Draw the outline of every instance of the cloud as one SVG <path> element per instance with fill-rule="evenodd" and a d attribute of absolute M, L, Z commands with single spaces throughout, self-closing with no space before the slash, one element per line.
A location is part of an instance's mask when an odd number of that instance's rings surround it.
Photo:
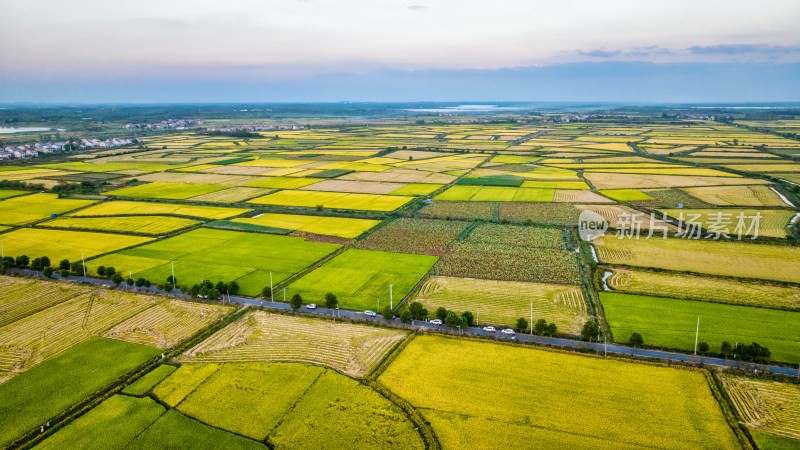
<path fill-rule="evenodd" d="M 419 12 L 427 10 L 427 7 L 423 5 L 410 5 L 406 7 L 406 9 Z"/>
<path fill-rule="evenodd" d="M 791 53 L 800 51 L 800 48 L 787 45 L 759 44 L 722 44 L 718 45 L 696 45 L 688 48 L 687 50 L 695 54 L 715 54 L 726 55 L 749 54 L 755 53 L 764 54 L 770 54 Z"/>
<path fill-rule="evenodd" d="M 582 48 L 577 51 L 579 55 L 585 56 L 601 58 L 608 58 L 620 55 L 622 51 L 616 50 L 607 50 L 603 48 L 597 49 L 592 49 Z"/>

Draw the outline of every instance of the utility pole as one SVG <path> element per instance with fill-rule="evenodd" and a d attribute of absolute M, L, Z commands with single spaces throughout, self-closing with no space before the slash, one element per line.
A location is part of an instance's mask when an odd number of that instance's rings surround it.
<path fill-rule="evenodd" d="M 607 355 L 607 338 L 605 334 L 604 335 L 604 357 L 608 356 Z"/>
<path fill-rule="evenodd" d="M 273 284 L 273 280 L 272 273 L 270 270 L 270 301 L 273 302 L 274 302 Z"/>
<path fill-rule="evenodd" d="M 82 259 L 83 273 L 84 279 L 86 276 L 86 269 L 85 262 L 84 253 L 82 250 Z"/>
<path fill-rule="evenodd" d="M 171 266 L 172 278 L 173 286 L 177 280 L 176 280 L 174 272 L 174 261 L 171 261 Z M 201 282 L 202 284 L 202 281 Z"/>
<path fill-rule="evenodd" d="M 533 335 L 533 301 L 531 301 L 531 305 L 530 320 L 530 334 Z"/>
<path fill-rule="evenodd" d="M 286 303 L 286 288 L 283 288 L 283 302 Z"/>
<path fill-rule="evenodd" d="M 479 322 L 479 316 L 480 312 L 478 310 L 477 313 L 476 326 L 480 327 Z"/>
<path fill-rule="evenodd" d="M 392 288 L 392 284 L 390 284 L 390 307 L 393 311 L 393 301 Z"/>
<path fill-rule="evenodd" d="M 377 302 L 377 311 L 375 312 L 380 313 L 380 301 L 378 297 Z"/>
<path fill-rule="evenodd" d="M 697 348 L 699 333 L 699 324 L 700 318 L 698 315 L 697 323 L 696 336 L 694 350 L 694 356 L 696 356 L 697 352 Z"/>

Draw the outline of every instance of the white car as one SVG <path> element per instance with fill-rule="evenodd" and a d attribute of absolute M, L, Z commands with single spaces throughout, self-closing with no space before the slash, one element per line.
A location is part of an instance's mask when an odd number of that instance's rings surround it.
<path fill-rule="evenodd" d="M 317 305 L 315 304 L 308 304 L 307 306 L 306 304 L 306 309 L 316 309 L 317 307 Z"/>
<path fill-rule="evenodd" d="M 442 320 L 438 319 L 433 319 L 429 321 L 430 324 L 438 326 L 443 324 Z"/>
<path fill-rule="evenodd" d="M 373 311 L 369 310 L 365 310 L 363 314 L 367 316 L 368 316 L 372 317 L 377 315 L 377 313 Z"/>
<path fill-rule="evenodd" d="M 515 335 L 516 333 L 513 329 L 507 328 L 501 331 L 502 334 L 507 335 Z"/>
<path fill-rule="evenodd" d="M 485 326 L 484 328 L 483 326 L 483 331 L 486 332 L 496 332 L 496 328 L 492 326 Z"/>

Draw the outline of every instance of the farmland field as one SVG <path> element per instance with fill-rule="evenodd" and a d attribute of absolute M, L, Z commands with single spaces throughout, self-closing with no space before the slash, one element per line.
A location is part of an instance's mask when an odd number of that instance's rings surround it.
<path fill-rule="evenodd" d="M 749 186 L 724 186 L 683 188 L 685 192 L 707 203 L 720 206 L 768 206 L 785 207 L 789 206 L 774 192 L 768 186 L 756 185 Z"/>
<path fill-rule="evenodd" d="M 0 445 L 6 445 L 22 434 L 32 430 L 65 409 L 83 399 L 145 361 L 160 353 L 159 349 L 103 338 L 91 338 L 54 357 L 23 374 L 0 385 L 0 414 L 4 419 L 0 424 Z"/>
<path fill-rule="evenodd" d="M 36 447 L 43 450 L 50 449 L 72 448 L 91 449 L 122 449 L 138 435 L 165 413 L 166 409 L 150 398 L 137 398 L 120 395 L 115 395 L 65 427 Z"/>
<path fill-rule="evenodd" d="M 0 276 L 0 328 L 36 312 L 40 311 L 86 292 L 87 288 L 67 283 L 51 283 L 4 276 Z"/>
<path fill-rule="evenodd" d="M 132 450 L 148 450 L 156 448 L 172 448 L 176 449 L 189 447 L 195 450 L 211 450 L 222 448 L 233 450 L 265 450 L 269 448 L 258 442 L 204 424 L 189 418 L 174 410 L 169 410 L 148 427 L 124 448 Z"/>
<path fill-rule="evenodd" d="M 530 320 L 531 304 L 533 304 L 533 320 L 544 319 L 557 325 L 559 332 L 577 335 L 588 318 L 587 306 L 579 287 L 517 282 L 441 277 L 432 277 L 427 279 L 413 300 L 421 302 L 429 311 L 435 311 L 439 305 L 456 312 L 471 311 L 479 317 L 481 323 L 508 326 L 513 326 L 520 316 Z"/>
<path fill-rule="evenodd" d="M 164 379 L 177 369 L 176 367 L 172 365 L 162 364 L 157 367 L 123 389 L 121 393 L 134 396 L 143 396 Z"/>
<path fill-rule="evenodd" d="M 234 219 L 233 222 L 252 224 L 284 229 L 304 231 L 311 233 L 336 236 L 346 238 L 354 238 L 380 223 L 376 220 L 358 219 L 304 215 L 280 214 L 263 214 L 256 217 Z"/>
<path fill-rule="evenodd" d="M 476 227 L 464 242 L 453 243 L 442 257 L 436 268 L 436 275 L 460 278 L 478 278 L 491 280 L 518 281 L 575 285 L 580 281 L 576 258 L 572 252 L 565 251 L 561 231 L 556 229 L 532 228 L 508 225 L 487 224 Z"/>
<path fill-rule="evenodd" d="M 122 340 L 166 348 L 189 337 L 225 314 L 230 308 L 217 305 L 207 305 L 86 286 L 69 285 L 53 282 L 37 281 L 33 283 L 4 283 L 10 287 L 8 296 L 3 293 L 3 306 L 9 313 L 8 317 L 15 320 L 0 328 L 0 380 L 11 377 L 90 337 L 104 334 Z M 29 303 L 30 298 L 36 298 L 35 302 Z"/>
<path fill-rule="evenodd" d="M 725 279 L 709 278 L 691 275 L 641 271 L 622 269 L 614 269 L 614 274 L 607 279 L 608 286 L 619 292 L 652 296 L 663 296 L 691 300 L 704 301 L 800 311 L 800 287 L 778 286 Z"/>
<path fill-rule="evenodd" d="M 166 216 L 133 216 L 117 217 L 85 218 L 64 216 L 43 223 L 38 226 L 45 227 L 69 228 L 124 232 L 133 232 L 150 235 L 161 235 L 201 223 L 195 220 Z"/>
<path fill-rule="evenodd" d="M 398 218 L 394 220 L 371 234 L 356 244 L 357 248 L 382 251 L 440 256 L 445 252 L 448 244 L 454 240 L 469 226 L 468 222 L 427 219 Z"/>
<path fill-rule="evenodd" d="M 29 192 L 31 191 L 13 190 L 0 189 L 0 199 L 5 199 L 11 197 L 23 195 L 31 193 Z"/>
<path fill-rule="evenodd" d="M 800 282 L 800 247 L 746 243 L 742 242 L 670 239 L 618 239 L 607 236 L 593 242 L 601 261 L 613 264 L 621 264 L 709 274 L 794 282 Z"/>
<path fill-rule="evenodd" d="M 85 207 L 97 202 L 94 200 L 59 199 L 57 195 L 51 194 L 38 193 L 21 197 L 7 199 L 0 201 L 0 224 L 9 225 L 23 225 L 50 217 L 53 214 L 60 214 Z"/>
<path fill-rule="evenodd" d="M 127 215 L 171 215 L 212 219 L 224 219 L 250 211 L 250 209 L 200 206 L 147 202 L 121 201 L 110 201 L 93 206 L 71 214 L 71 216 L 104 216 Z"/>
<path fill-rule="evenodd" d="M 162 199 L 187 199 L 193 197 L 227 189 L 227 186 L 207 184 L 174 183 L 158 182 L 153 182 L 106 192 L 105 194 L 114 196 L 125 197 L 159 198 Z"/>
<path fill-rule="evenodd" d="M 645 345 L 692 351 L 694 346 L 698 315 L 700 319 L 699 341 L 709 343 L 712 352 L 719 352 L 722 341 L 727 341 L 732 345 L 737 342 L 749 344 L 755 342 L 770 349 L 774 361 L 796 363 L 800 361 L 800 312 L 785 311 L 717 303 L 601 292 L 600 299 L 606 314 L 606 319 L 617 342 L 628 342 L 631 333 L 637 332 L 642 335 Z"/>
<path fill-rule="evenodd" d="M 492 219 L 492 203 L 486 202 L 441 201 L 437 201 L 427 205 L 418 213 L 418 216 L 443 219 L 453 218 L 454 219 Z"/>
<path fill-rule="evenodd" d="M 99 254 L 110 252 L 148 242 L 153 239 L 144 237 L 95 232 L 72 231 L 49 229 L 21 228 L 8 232 L 3 235 L 4 250 L 6 255 L 26 255 L 32 258 L 43 256 L 49 257 L 52 262 L 57 262 L 64 258 L 74 262 L 80 260 L 82 256 L 89 258 Z"/>
<path fill-rule="evenodd" d="M 520 442 L 534 442 L 543 447 L 602 448 L 606 447 L 625 448 L 656 446 L 663 448 L 699 448 L 713 441 L 715 448 L 740 448 L 708 386 L 705 376 L 700 372 L 681 370 L 539 350 L 435 337 L 422 336 L 414 339 L 380 377 L 379 381 L 417 407 L 431 424 L 443 448 L 478 448 L 513 445 Z M 598 410 L 610 412 L 597 415 Z"/>
<path fill-rule="evenodd" d="M 331 292 L 338 297 L 340 308 L 363 310 L 376 307 L 376 299 L 383 299 L 383 306 L 389 305 L 389 284 L 393 285 L 394 300 L 397 304 L 427 273 L 439 258 L 432 256 L 353 249 L 349 249 L 292 283 L 287 289 L 287 295 L 291 296 L 298 292 L 309 303 L 322 303 L 326 293 Z"/>
<path fill-rule="evenodd" d="M 796 384 L 750 378 L 721 373 L 720 378 L 733 403 L 742 423 L 750 428 L 765 433 L 795 440 L 792 445 L 800 445 L 800 423 L 797 419 L 800 415 L 800 385 Z"/>
<path fill-rule="evenodd" d="M 264 286 L 269 284 L 269 271 L 273 271 L 273 281 L 277 283 L 325 256 L 339 247 L 335 244 L 310 242 L 300 237 L 279 236 L 266 234 L 207 229 L 198 229 L 180 235 L 91 261 L 92 270 L 101 265 L 114 267 L 120 270 L 133 270 L 134 277 L 141 277 L 160 283 L 172 274 L 170 261 L 174 261 L 175 274 L 179 285 L 199 283 L 203 279 L 228 282 L 236 280 L 240 285 L 242 294 L 254 296 L 259 294 Z"/>
<path fill-rule="evenodd" d="M 193 390 L 177 406 L 178 411 L 203 423 L 259 441 L 265 440 L 275 448 L 306 448 L 313 446 L 332 448 L 355 446 L 359 448 L 423 448 L 420 436 L 400 409 L 366 386 L 333 371 L 311 365 L 280 363 L 228 363 L 220 366 L 201 381 L 192 380 Z M 164 383 L 181 384 L 181 370 L 177 370 Z M 204 364 L 185 364 L 181 367 L 204 366 Z"/>
<path fill-rule="evenodd" d="M 797 212 L 790 210 L 765 210 L 724 208 L 726 209 L 667 209 L 662 211 L 672 217 L 701 224 L 703 228 L 709 229 L 711 225 L 720 233 L 727 234 L 735 238 L 739 235 L 740 231 L 743 236 L 761 236 L 781 238 L 787 237 L 788 230 L 787 225 Z M 760 214 L 757 227 L 750 228 L 749 226 L 756 214 Z M 739 217 L 742 218 L 741 226 Z"/>
<path fill-rule="evenodd" d="M 243 316 L 234 323 L 186 352 L 178 360 L 188 362 L 253 362 L 294 361 L 326 366 L 355 377 L 363 377 L 401 340 L 407 336 L 404 332 L 343 323 L 335 323 L 324 320 L 264 313 L 257 311 Z"/>
<path fill-rule="evenodd" d="M 315 207 L 319 206 L 332 209 L 345 209 L 379 211 L 392 211 L 410 202 L 412 197 L 332 192 L 320 191 L 285 190 L 254 199 L 248 203 L 259 204 L 304 207 Z"/>

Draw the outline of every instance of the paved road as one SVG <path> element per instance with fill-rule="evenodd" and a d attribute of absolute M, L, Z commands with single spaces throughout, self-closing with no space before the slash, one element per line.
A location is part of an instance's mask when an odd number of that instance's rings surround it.
<path fill-rule="evenodd" d="M 738 361 L 711 357 L 696 356 L 680 353 L 656 350 L 635 348 L 611 344 L 595 343 L 559 338 L 555 338 L 525 334 L 518 334 L 511 336 L 503 335 L 499 331 L 492 333 L 484 332 L 480 327 L 472 327 L 462 330 L 453 329 L 444 325 L 436 326 L 424 321 L 412 321 L 412 326 L 429 331 L 460 331 L 467 335 L 485 336 L 558 347 L 579 348 L 592 348 L 601 354 L 605 352 L 609 354 L 635 356 L 659 359 L 666 361 L 696 362 L 714 366 L 738 368 L 740 364 L 749 365 Z M 367 316 L 361 311 L 357 311 L 341 309 L 330 309 L 319 306 L 315 309 L 302 308 L 304 313 L 308 313 L 385 323 L 399 323 L 398 319 L 388 321 L 380 315 L 374 316 Z M 225 296 L 224 301 L 245 305 L 260 306 L 267 308 L 286 310 L 290 309 L 290 304 L 278 301 L 274 302 L 239 296 Z M 768 370 L 774 373 L 800 377 L 800 369 L 770 365 Z M 72 276 L 72 280 L 107 286 L 113 286 L 112 282 L 106 279 Z M 11 269 L 15 272 L 27 275 L 40 275 L 40 273 L 29 270 Z M 162 293 L 154 286 L 143 290 L 155 293 Z M 282 299 L 283 291 L 275 291 L 274 299 Z M 187 297 L 179 291 L 173 291 L 172 294 Z M 53 278 L 60 278 L 55 273 Z"/>

